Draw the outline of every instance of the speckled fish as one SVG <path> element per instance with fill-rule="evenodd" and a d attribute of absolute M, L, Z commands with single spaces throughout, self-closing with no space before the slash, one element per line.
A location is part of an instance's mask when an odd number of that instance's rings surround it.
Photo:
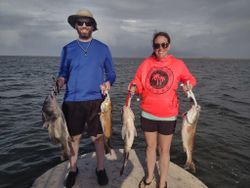
<path fill-rule="evenodd" d="M 64 115 L 61 109 L 58 104 L 56 97 L 54 93 L 53 93 L 47 97 L 46 98 L 43 104 L 42 111 L 42 113 L 43 127 L 48 129 L 48 133 L 51 140 L 54 144 L 60 144 L 62 149 L 61 154 L 61 160 L 63 160 L 67 159 L 70 153 L 69 143 L 70 139 L 70 136 L 67 127 Z"/>
<path fill-rule="evenodd" d="M 128 93 L 126 105 L 123 106 L 122 111 L 122 138 L 124 141 L 124 158 L 123 165 L 120 171 L 120 175 L 122 175 L 125 167 L 127 164 L 130 150 L 131 150 L 134 141 L 134 137 L 137 136 L 137 133 L 134 122 L 135 120 L 135 116 L 133 112 L 130 107 L 132 96 L 130 93 Z"/>
<path fill-rule="evenodd" d="M 105 152 L 106 154 L 109 153 L 111 154 L 111 143 L 110 143 L 112 132 L 112 104 L 110 96 L 108 92 L 106 92 L 106 97 L 104 101 L 102 103 L 100 109 L 101 107 L 100 118 L 101 123 L 103 131 L 103 132 L 105 139 Z"/>
<path fill-rule="evenodd" d="M 197 124 L 201 108 L 197 103 L 197 102 L 193 93 L 192 90 L 188 90 L 190 91 L 187 91 L 188 98 L 190 98 L 192 99 L 194 103 L 190 109 L 185 113 L 183 114 L 182 131 L 181 129 L 182 140 L 184 152 L 186 152 L 186 158 L 187 156 L 186 162 L 184 166 L 185 169 L 190 171 L 194 173 L 196 172 L 196 167 L 193 161 L 192 155 L 194 146 L 194 142 L 195 138 Z"/>

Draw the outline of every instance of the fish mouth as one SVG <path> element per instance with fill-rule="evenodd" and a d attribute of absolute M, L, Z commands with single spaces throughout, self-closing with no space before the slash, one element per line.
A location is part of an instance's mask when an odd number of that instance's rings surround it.
<path fill-rule="evenodd" d="M 201 106 L 199 105 L 196 106 L 197 111 L 200 111 L 201 110 Z"/>

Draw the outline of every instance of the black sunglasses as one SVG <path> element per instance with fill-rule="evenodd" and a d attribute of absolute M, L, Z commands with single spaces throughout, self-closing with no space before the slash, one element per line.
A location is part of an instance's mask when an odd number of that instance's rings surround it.
<path fill-rule="evenodd" d="M 91 21 L 89 21 L 85 20 L 87 21 L 79 20 L 77 21 L 76 22 L 77 26 L 83 26 L 84 24 L 89 27 L 89 26 L 93 26 L 93 22 Z"/>
<path fill-rule="evenodd" d="M 169 44 L 168 42 L 164 43 L 154 43 L 153 46 L 154 49 L 159 49 L 161 46 L 163 49 L 168 48 Z"/>

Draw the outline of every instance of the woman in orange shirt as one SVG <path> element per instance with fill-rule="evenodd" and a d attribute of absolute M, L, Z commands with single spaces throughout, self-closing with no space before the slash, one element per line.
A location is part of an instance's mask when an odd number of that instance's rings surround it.
<path fill-rule="evenodd" d="M 153 38 L 153 54 L 142 62 L 129 86 L 130 92 L 141 95 L 141 102 L 140 106 L 142 110 L 141 117 L 141 127 L 144 133 L 145 140 L 146 144 L 147 174 L 140 182 L 139 187 L 145 187 L 151 184 L 154 179 L 154 171 L 156 160 L 156 150 L 158 147 L 159 153 L 159 162 L 160 178 L 158 184 L 159 188 L 167 187 L 166 179 L 168 172 L 170 157 L 170 148 L 178 114 L 178 110 L 179 106 L 177 96 L 177 91 L 179 83 L 181 82 L 185 84 L 184 91 L 190 89 L 196 85 L 196 79 L 192 75 L 182 60 L 176 58 L 172 55 L 168 54 L 171 40 L 167 32 L 157 32 Z"/>

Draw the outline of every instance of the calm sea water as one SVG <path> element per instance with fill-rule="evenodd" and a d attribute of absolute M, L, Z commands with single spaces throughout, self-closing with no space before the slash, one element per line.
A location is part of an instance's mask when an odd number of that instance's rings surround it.
<path fill-rule="evenodd" d="M 185 61 L 190 70 L 197 78 L 198 84 L 194 91 L 198 101 L 202 107 L 201 115 L 199 119 L 194 156 L 194 160 L 197 165 L 198 170 L 195 176 L 199 178 L 211 188 L 232 187 L 242 188 L 250 186 L 250 112 L 250 60 L 200 59 L 186 59 Z M 60 163 L 58 147 L 51 144 L 46 130 L 42 129 L 41 112 L 41 107 L 44 100 L 51 90 L 51 76 L 56 75 L 59 63 L 59 58 L 53 57 L 10 57 L 2 56 L 0 59 L 0 119 L 0 187 L 30 187 L 35 179 L 49 169 Z M 114 106 L 113 122 L 114 132 L 112 141 L 115 148 L 122 148 L 122 142 L 120 134 L 121 127 L 120 116 L 120 110 L 125 101 L 127 85 L 132 78 L 141 60 L 139 59 L 114 59 L 117 72 L 117 80 L 112 89 L 111 94 Z M 180 166 L 183 166 L 185 159 L 185 155 L 182 150 L 180 132 L 181 117 L 179 117 L 176 131 L 171 150 L 171 160 Z M 136 125 L 139 132 L 139 136 L 135 141 L 134 148 L 140 148 L 141 149 L 145 147 L 142 134 L 139 127 L 139 103 L 134 99 L 132 104 L 134 112 L 136 113 Z M 88 138 L 82 139 L 80 151 L 83 153 L 94 151 L 94 147 Z M 187 110 L 188 103 L 184 96 L 179 91 L 180 103 L 181 103 L 180 114 Z M 62 100 L 62 93 L 59 98 L 60 103 Z"/>

